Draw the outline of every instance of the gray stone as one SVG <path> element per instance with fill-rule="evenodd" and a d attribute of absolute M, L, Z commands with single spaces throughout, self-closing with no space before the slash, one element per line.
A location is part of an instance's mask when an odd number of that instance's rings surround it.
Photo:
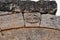
<path fill-rule="evenodd" d="M 45 27 L 52 28 L 56 28 L 60 29 L 60 18 L 56 17 L 58 16 L 47 14 L 43 14 L 41 20 L 40 28 L 41 27 Z"/>
<path fill-rule="evenodd" d="M 22 13 L 17 13 L 15 14 L 8 15 L 2 16 L 0 16 L 0 28 L 3 29 L 15 28 L 19 27 L 23 27 L 24 26 L 24 22 L 23 18 Z"/>
<path fill-rule="evenodd" d="M 38 26 L 39 26 L 39 25 L 41 14 L 37 12 L 32 12 L 34 13 L 24 13 L 25 25 L 26 26 L 32 26 L 30 27 L 35 26 L 33 27 Z"/>
<path fill-rule="evenodd" d="M 55 23 L 56 26 L 59 30 L 60 28 L 60 16 L 56 16 Z"/>

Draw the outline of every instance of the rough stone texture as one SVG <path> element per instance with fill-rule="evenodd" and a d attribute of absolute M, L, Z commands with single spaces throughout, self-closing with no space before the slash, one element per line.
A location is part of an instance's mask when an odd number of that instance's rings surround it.
<path fill-rule="evenodd" d="M 45 13 L 49 12 L 51 14 L 55 14 L 56 12 L 54 11 L 57 11 L 57 3 L 54 1 L 41 1 L 43 2 L 39 1 L 38 2 L 28 1 L 22 1 L 21 3 L 21 1 L 18 3 L 20 8 L 23 12 L 38 12 Z"/>
<path fill-rule="evenodd" d="M 24 26 L 24 22 L 23 18 L 22 13 L 15 13 L 17 14 L 12 14 L 8 15 L 0 16 L 0 28 L 2 29 L 6 29 L 18 27 L 23 27 Z"/>
<path fill-rule="evenodd" d="M 58 29 L 60 29 L 60 16 L 57 16 L 55 20 L 55 24 Z"/>
<path fill-rule="evenodd" d="M 6 11 L 10 12 L 14 10 L 14 8 L 15 10 L 18 5 L 19 10 L 22 12 L 36 12 L 47 13 L 54 14 L 55 16 L 57 9 L 57 5 L 56 1 L 40 1 L 36 2 L 32 1 L 24 1 L 18 0 L 20 1 L 16 0 L 9 2 L 9 0 L 8 1 L 4 0 L 7 2 L 1 2 L 0 0 L 0 11 Z"/>
<path fill-rule="evenodd" d="M 58 17 L 54 15 L 46 14 L 42 14 L 41 21 L 41 22 L 40 26 L 43 27 L 53 28 L 57 28 L 60 29 L 60 17 Z"/>
<path fill-rule="evenodd" d="M 31 1 L 27 0 L 29 1 L 26 1 L 22 0 L 24 1 L 20 0 L 4 0 L 4 3 L 2 0 L 0 3 L 0 40 L 60 40 L 60 17 L 56 17 L 55 14 L 57 10 L 57 5 L 55 1 L 41 1 L 35 2 Z M 54 29 L 57 28 L 59 29 Z M 52 14 L 54 15 L 51 15 Z"/>
<path fill-rule="evenodd" d="M 2 38 L 0 40 L 2 39 L 3 40 L 3 39 L 6 40 L 60 40 L 60 31 L 56 30 L 49 29 L 39 28 L 23 28 L 21 29 L 9 30 L 1 32 L 0 36 L 1 34 L 0 38 Z"/>
<path fill-rule="evenodd" d="M 34 13 L 24 13 L 25 25 L 26 26 L 32 26 L 30 27 L 35 26 L 33 27 L 38 26 L 39 26 L 40 22 L 40 20 L 41 14 L 37 12 L 32 12 Z"/>
<path fill-rule="evenodd" d="M 49 14 L 55 14 L 57 12 L 55 12 L 57 9 L 57 5 L 55 1 L 41 1 L 43 2 L 40 1 L 38 2 L 37 3 L 36 8 L 39 9 L 40 12 L 42 13 L 46 13 L 46 15 L 48 11 Z"/>
<path fill-rule="evenodd" d="M 25 12 L 29 12 L 36 11 L 35 9 L 35 5 L 36 3 L 32 1 L 19 1 L 19 3 L 18 3 L 21 10 L 21 11 Z"/>
<path fill-rule="evenodd" d="M 3 29 L 7 29 L 20 27 L 44 27 L 51 28 L 55 28 L 60 29 L 60 17 L 55 16 L 55 15 L 48 14 L 44 14 L 40 15 L 42 14 L 38 12 L 27 13 L 25 13 L 23 14 L 25 15 L 21 15 L 24 13 L 14 13 L 10 12 L 11 13 L 7 12 L 1 12 L 0 15 L 0 28 Z M 9 14 L 8 15 L 8 13 L 9 13 Z M 25 25 L 26 26 L 24 26 L 24 25 Z"/>

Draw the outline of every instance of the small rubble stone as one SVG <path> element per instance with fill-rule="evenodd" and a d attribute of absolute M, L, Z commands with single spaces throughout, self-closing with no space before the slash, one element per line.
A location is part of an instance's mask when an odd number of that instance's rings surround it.
<path fill-rule="evenodd" d="M 41 28 L 25 28 L 21 29 L 17 29 L 5 31 L 2 32 L 4 35 L 1 37 L 4 38 L 7 40 L 60 40 L 60 31 L 56 30 L 49 29 Z"/>
<path fill-rule="evenodd" d="M 56 17 L 58 16 L 47 14 L 42 14 L 40 27 L 45 27 L 52 28 L 56 28 L 60 29 L 60 18 Z"/>
<path fill-rule="evenodd" d="M 18 13 L 9 15 L 0 16 L 0 28 L 3 29 L 15 28 L 19 27 L 23 27 L 24 26 L 24 22 L 23 18 L 22 13 Z"/>
<path fill-rule="evenodd" d="M 30 27 L 35 26 L 39 26 L 39 25 L 41 14 L 37 12 L 32 12 L 34 13 L 24 13 L 25 25 L 26 26 L 32 26 Z"/>

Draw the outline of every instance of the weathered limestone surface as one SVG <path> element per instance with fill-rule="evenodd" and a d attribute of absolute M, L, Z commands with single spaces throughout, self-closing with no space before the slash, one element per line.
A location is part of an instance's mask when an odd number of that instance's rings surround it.
<path fill-rule="evenodd" d="M 1 32 L 0 37 L 1 39 L 0 40 L 60 40 L 60 31 L 56 30 L 47 29 L 43 28 L 22 28 L 24 29 L 19 29 L 9 30 Z"/>
<path fill-rule="evenodd" d="M 11 12 L 10 14 L 3 12 L 0 14 L 0 27 L 2 30 L 5 29 L 15 28 L 20 27 L 43 27 L 52 28 L 56 29 L 54 28 L 59 29 L 60 29 L 60 17 L 54 15 L 48 14 L 44 14 L 40 15 L 42 14 L 38 12 L 28 13 L 23 13 L 25 14 L 21 13 L 13 13 Z"/>
<path fill-rule="evenodd" d="M 6 29 L 18 27 L 23 27 L 24 26 L 24 22 L 23 18 L 22 13 L 15 13 L 17 14 L 12 14 L 8 15 L 0 16 L 0 28 L 2 29 Z"/>
<path fill-rule="evenodd" d="M 0 0 L 0 40 L 60 40 L 60 17 L 55 16 L 57 9 L 57 3 L 54 1 L 40 1 L 36 2 L 27 0 L 26 1 L 22 0 L 2 0 L 4 1 Z"/>
<path fill-rule="evenodd" d="M 41 22 L 40 26 L 43 27 L 55 28 L 56 28 L 60 29 L 60 17 L 54 15 L 46 14 L 42 14 L 41 17 Z"/>
<path fill-rule="evenodd" d="M 40 22 L 41 14 L 37 12 L 32 12 L 34 13 L 24 13 L 25 25 L 27 27 L 33 27 L 31 26 L 35 27 L 39 26 Z"/>

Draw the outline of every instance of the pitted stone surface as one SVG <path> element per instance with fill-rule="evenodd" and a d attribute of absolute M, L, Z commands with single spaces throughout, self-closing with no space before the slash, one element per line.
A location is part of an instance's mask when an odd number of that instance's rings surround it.
<path fill-rule="evenodd" d="M 11 28 L 20 27 L 24 26 L 24 23 L 22 13 L 18 13 L 9 15 L 1 16 L 0 17 L 0 28 L 3 29 L 7 29 Z"/>
<path fill-rule="evenodd" d="M 26 26 L 39 26 L 41 14 L 37 12 L 32 12 L 34 13 L 24 13 L 25 25 Z"/>
<path fill-rule="evenodd" d="M 6 40 L 60 40 L 60 31 L 56 30 L 49 29 L 39 28 L 24 28 L 26 29 L 22 28 L 24 29 L 18 29 L 5 31 L 2 32 L 3 36 L 1 37 L 4 38 Z"/>
<path fill-rule="evenodd" d="M 57 28 L 60 29 L 60 17 L 58 17 L 54 15 L 47 14 L 43 14 L 41 18 L 41 22 L 40 26 L 43 27 L 53 28 Z"/>

